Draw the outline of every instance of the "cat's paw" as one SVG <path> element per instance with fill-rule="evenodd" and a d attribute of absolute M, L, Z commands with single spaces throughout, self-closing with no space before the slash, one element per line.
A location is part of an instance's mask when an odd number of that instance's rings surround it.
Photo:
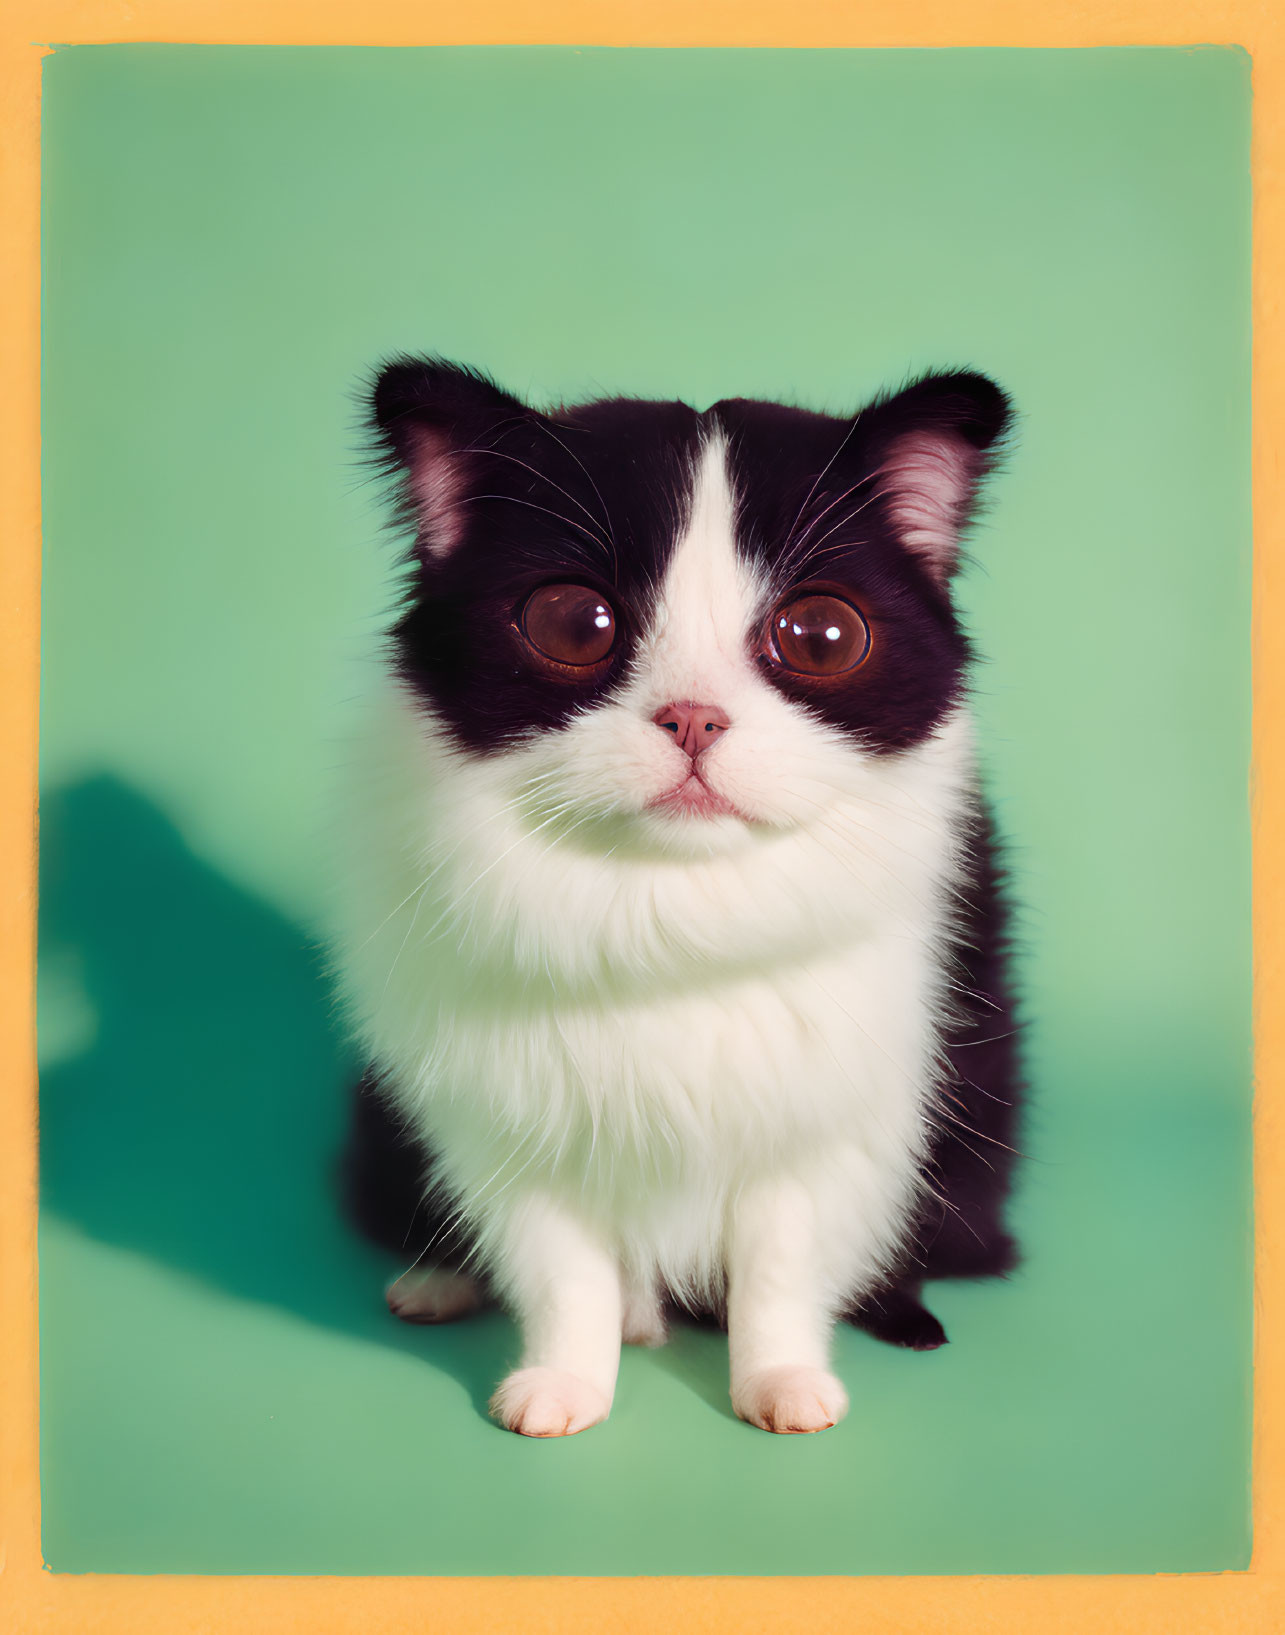
<path fill-rule="evenodd" d="M 846 1414 L 848 1406 L 846 1392 L 837 1378 L 825 1371 L 801 1366 L 783 1366 L 761 1371 L 738 1383 L 733 1392 L 733 1407 L 740 1418 L 765 1430 L 786 1434 L 810 1433 L 830 1428 Z"/>
<path fill-rule="evenodd" d="M 411 1270 L 399 1277 L 386 1291 L 386 1298 L 390 1311 L 402 1320 L 417 1323 L 438 1323 L 453 1320 L 475 1309 L 480 1304 L 480 1293 L 475 1280 L 463 1274 L 439 1268 L 424 1270 Z"/>
<path fill-rule="evenodd" d="M 610 1411 L 610 1399 L 593 1386 L 571 1373 L 543 1367 L 533 1367 L 516 1371 L 503 1381 L 491 1399 L 490 1410 L 493 1416 L 508 1429 L 530 1437 L 553 1437 L 575 1434 L 605 1419 Z"/>
<path fill-rule="evenodd" d="M 849 1316 L 852 1323 L 882 1342 L 918 1351 L 935 1350 L 948 1343 L 948 1338 L 939 1320 L 915 1298 L 902 1291 L 894 1290 L 871 1298 Z"/>

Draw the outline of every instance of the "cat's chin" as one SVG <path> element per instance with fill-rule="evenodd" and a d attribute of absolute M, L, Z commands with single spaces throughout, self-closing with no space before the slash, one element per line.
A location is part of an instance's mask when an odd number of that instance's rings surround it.
<path fill-rule="evenodd" d="M 665 802 L 651 804 L 634 819 L 636 833 L 647 849 L 672 857 L 698 859 L 734 853 L 754 841 L 762 826 L 728 804 L 701 806 Z"/>

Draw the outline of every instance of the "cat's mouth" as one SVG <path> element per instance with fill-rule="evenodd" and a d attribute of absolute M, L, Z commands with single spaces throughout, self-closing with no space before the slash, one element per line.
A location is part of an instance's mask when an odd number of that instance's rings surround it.
<path fill-rule="evenodd" d="M 648 810 L 657 811 L 672 815 L 708 818 L 729 816 L 744 819 L 745 815 L 724 797 L 711 788 L 693 768 L 684 780 L 648 803 Z"/>

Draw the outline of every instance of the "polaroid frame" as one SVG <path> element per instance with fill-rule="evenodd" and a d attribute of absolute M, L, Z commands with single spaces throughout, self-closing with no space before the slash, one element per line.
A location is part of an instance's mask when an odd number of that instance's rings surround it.
<path fill-rule="evenodd" d="M 0 399 L 0 602 L 7 614 L 0 664 L 0 746 L 5 768 L 0 843 L 7 889 L 0 903 L 0 1046 L 5 1094 L 0 1099 L 0 1374 L 0 1601 L 15 1632 L 181 1635 L 218 1628 L 338 1632 L 610 1632 L 672 1627 L 696 1631 L 1001 1632 L 1266 1632 L 1285 1627 L 1285 1161 L 1280 1144 L 1285 1072 L 1285 844 L 1277 834 L 1285 787 L 1285 497 L 1285 356 L 1285 11 L 1268 0 L 918 0 L 618 0 L 458 0 L 449 8 L 413 0 L 11 0 L 0 21 L 0 338 L 10 366 Z M 1252 777 L 1255 955 L 1255 1406 L 1252 1564 L 1243 1572 L 1132 1576 L 526 1579 L 133 1576 L 53 1574 L 40 1559 L 36 1251 L 37 1102 L 34 1019 L 40 555 L 39 384 L 40 71 L 48 42 L 197 44 L 746 46 L 805 47 L 1240 45 L 1252 56 L 1254 209 L 1253 570 L 1254 758 Z"/>

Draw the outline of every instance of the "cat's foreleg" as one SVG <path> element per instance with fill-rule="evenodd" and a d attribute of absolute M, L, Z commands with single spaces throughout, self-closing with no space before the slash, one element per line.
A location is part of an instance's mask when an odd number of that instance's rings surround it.
<path fill-rule="evenodd" d="M 739 1417 L 766 1430 L 785 1433 L 815 1432 L 834 1425 L 847 1411 L 847 1393 L 829 1368 L 833 1329 L 840 1301 L 827 1265 L 833 1246 L 823 1242 L 823 1214 L 814 1190 L 797 1180 L 780 1179 L 745 1188 L 732 1206 L 727 1245 L 727 1297 L 732 1403 Z"/>
<path fill-rule="evenodd" d="M 495 1282 L 522 1330 L 523 1350 L 520 1366 L 502 1382 L 491 1401 L 491 1412 L 505 1426 L 524 1435 L 542 1437 L 574 1434 L 606 1418 L 611 1405 L 619 1365 L 623 1311 L 620 1270 L 614 1256 L 582 1224 L 548 1198 L 534 1196 L 520 1201 L 490 1233 Z"/>

